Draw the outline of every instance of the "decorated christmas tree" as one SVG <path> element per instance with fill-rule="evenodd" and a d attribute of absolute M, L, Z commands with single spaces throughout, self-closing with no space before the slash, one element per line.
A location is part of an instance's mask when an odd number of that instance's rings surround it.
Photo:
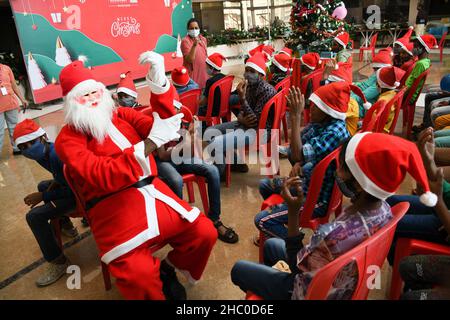
<path fill-rule="evenodd" d="M 340 0 L 327 0 L 323 1 L 315 0 L 294 0 L 291 15 L 291 23 L 292 33 L 288 42 L 289 46 L 294 49 L 317 52 L 324 51 L 330 51 L 332 40 L 337 34 L 343 31 L 350 31 L 350 26 L 343 20 L 347 13 L 344 2 Z"/>
<path fill-rule="evenodd" d="M 28 54 L 28 71 L 30 83 L 33 90 L 36 90 L 44 88 L 47 84 L 44 79 L 44 77 L 40 68 L 36 61 L 33 57 L 33 56 L 30 51 Z"/>
<path fill-rule="evenodd" d="M 56 45 L 56 49 L 55 58 L 56 64 L 63 67 L 71 63 L 71 58 L 66 48 L 63 44 L 59 36 L 57 38 Z"/>

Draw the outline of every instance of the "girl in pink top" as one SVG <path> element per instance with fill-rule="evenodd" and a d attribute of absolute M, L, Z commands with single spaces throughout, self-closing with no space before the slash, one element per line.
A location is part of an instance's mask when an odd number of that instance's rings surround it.
<path fill-rule="evenodd" d="M 183 65 L 187 68 L 190 78 L 198 84 L 200 88 L 204 89 L 208 76 L 206 69 L 205 63 L 207 56 L 207 39 L 200 34 L 200 28 L 198 22 L 194 17 L 187 22 L 188 35 L 181 41 L 181 48 L 183 55 Z"/>

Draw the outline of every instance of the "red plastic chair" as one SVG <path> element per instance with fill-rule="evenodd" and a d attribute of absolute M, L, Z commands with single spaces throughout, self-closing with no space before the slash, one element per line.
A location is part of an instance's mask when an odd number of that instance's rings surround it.
<path fill-rule="evenodd" d="M 189 203 L 194 203 L 195 201 L 195 197 L 193 187 L 193 183 L 195 182 L 197 184 L 200 194 L 204 211 L 205 214 L 207 215 L 209 211 L 209 205 L 207 189 L 206 185 L 206 181 L 204 177 L 197 176 L 194 174 L 184 174 L 183 176 L 182 174 L 183 182 L 187 185 Z"/>
<path fill-rule="evenodd" d="M 361 132 L 373 132 L 382 133 L 384 130 L 384 126 L 381 122 L 385 112 L 386 102 L 387 101 L 379 100 L 369 109 L 363 119 L 362 127 L 361 128 Z"/>
<path fill-rule="evenodd" d="M 369 288 L 367 285 L 368 278 L 373 276 L 373 273 L 368 272 L 368 267 L 373 266 L 377 266 L 381 269 L 389 251 L 398 222 L 405 214 L 409 207 L 409 203 L 404 202 L 398 204 L 392 208 L 393 219 L 369 238 L 354 248 L 326 265 L 316 273 L 308 287 L 305 300 L 326 300 L 330 290 L 336 278 L 344 267 L 352 262 L 356 262 L 358 273 L 358 282 L 355 290 L 352 296 L 352 300 L 366 300 L 369 293 Z M 246 299 L 251 300 L 262 300 L 261 298 L 248 291 Z"/>
<path fill-rule="evenodd" d="M 400 85 L 399 88 L 403 88 L 406 82 L 406 81 L 412 72 L 416 64 L 416 62 L 414 62 L 409 68 L 404 75 L 400 81 Z"/>
<path fill-rule="evenodd" d="M 440 60 L 441 64 L 443 60 L 443 52 L 445 45 L 446 39 L 446 35 L 447 37 L 448 32 L 445 32 L 442 36 L 442 37 L 439 43 L 440 56 Z"/>
<path fill-rule="evenodd" d="M 181 94 L 179 98 L 181 103 L 188 108 L 194 115 L 197 114 L 199 103 L 200 97 L 202 93 L 202 89 L 194 89 L 188 91 Z"/>
<path fill-rule="evenodd" d="M 63 170 L 65 178 L 75 197 L 76 201 L 76 208 L 78 216 L 85 216 L 90 224 L 89 217 L 86 210 L 86 203 L 84 199 L 81 194 L 79 187 L 75 184 L 68 170 L 67 166 L 64 165 Z M 102 272 L 104 282 L 105 290 L 107 291 L 111 289 L 111 280 L 109 271 L 105 263 L 101 262 Z M 62 242 L 61 237 L 59 232 L 59 243 L 62 249 Z M 60 231 L 60 227 L 58 230 Z M 59 227 L 59 220 L 58 225 Z"/>
<path fill-rule="evenodd" d="M 402 104 L 403 116 L 403 131 L 408 139 L 411 139 L 411 132 L 414 120 L 415 111 L 416 103 L 423 89 L 425 83 L 431 69 L 427 69 L 417 78 L 409 89 L 407 95 L 404 99 Z M 414 100 L 412 100 L 413 95 L 416 91 L 417 90 L 418 94 Z"/>
<path fill-rule="evenodd" d="M 293 69 L 291 79 L 291 86 L 301 87 L 300 86 L 302 76 L 301 71 L 301 62 L 299 58 L 294 58 L 292 62 L 292 67 Z"/>
<path fill-rule="evenodd" d="M 389 129 L 388 135 L 389 134 L 394 134 L 399 115 L 403 100 L 405 92 L 408 90 L 405 86 L 404 88 L 399 91 L 386 105 L 382 118 L 380 120 L 380 125 L 384 124 L 382 128 L 381 127 L 379 132 L 384 132 L 384 128 L 387 124 L 387 122 L 393 106 L 395 107 L 395 112 L 393 120 Z"/>
<path fill-rule="evenodd" d="M 429 242 L 421 240 L 404 238 L 397 239 L 394 262 L 391 284 L 390 295 L 390 300 L 396 300 L 400 298 L 402 286 L 402 280 L 400 276 L 399 269 L 399 265 L 402 259 L 405 257 L 418 254 L 425 255 L 450 255 L 450 246 L 439 244 Z"/>
<path fill-rule="evenodd" d="M 364 56 L 364 52 L 367 51 L 371 51 L 372 59 L 373 60 L 375 53 L 375 49 L 378 36 L 378 33 L 375 33 L 372 37 L 370 43 L 371 44 L 367 47 L 360 47 L 359 57 L 359 61 L 362 61 Z"/>
<path fill-rule="evenodd" d="M 219 124 L 222 122 L 221 118 L 225 118 L 229 121 L 231 121 L 231 115 L 229 105 L 229 100 L 231 93 L 234 76 L 229 75 L 215 82 L 210 88 L 208 97 L 207 110 L 205 116 L 198 116 L 198 120 L 206 122 L 208 126 Z M 214 103 L 214 97 L 216 88 L 219 88 L 220 92 L 221 101 L 219 113 L 218 115 L 212 116 L 213 109 Z"/>
<path fill-rule="evenodd" d="M 316 70 L 302 79 L 300 88 L 301 92 L 305 95 L 307 90 L 307 86 L 310 81 L 312 82 L 312 93 L 317 90 L 320 86 L 320 83 L 322 79 L 323 73 L 323 68 Z M 304 111 L 304 116 L 303 118 L 305 127 L 310 121 L 310 105 L 309 108 L 305 108 Z M 305 96 L 305 100 L 310 98 Z M 326 63 L 322 63 L 323 66 Z"/>
<path fill-rule="evenodd" d="M 300 227 L 316 230 L 319 225 L 328 223 L 330 215 L 334 212 L 336 217 L 341 213 L 342 201 L 342 194 L 336 184 L 334 184 L 326 215 L 323 217 L 319 217 L 313 218 L 314 209 L 319 197 L 325 173 L 328 168 L 333 161 L 335 162 L 337 167 L 339 164 L 339 155 L 341 148 L 339 147 L 319 162 L 313 170 L 305 201 L 303 206 L 303 210 L 299 213 L 300 217 L 299 222 Z M 285 202 L 279 194 L 273 194 L 262 203 L 261 210 L 262 211 L 271 206 Z M 264 233 L 260 231 L 259 238 L 259 259 L 261 263 L 263 260 L 263 250 L 266 237 Z"/>
<path fill-rule="evenodd" d="M 285 96 L 283 96 L 283 100 L 281 105 L 280 114 L 280 118 L 282 122 L 285 141 L 287 143 L 289 142 L 288 127 L 286 113 L 286 111 L 289 111 L 287 105 L 287 101 Z M 291 80 L 292 76 L 288 76 L 279 83 L 274 87 L 277 92 L 281 90 L 285 90 L 286 94 L 291 85 Z M 281 133 L 279 136 L 280 140 L 280 145 L 281 143 Z"/>

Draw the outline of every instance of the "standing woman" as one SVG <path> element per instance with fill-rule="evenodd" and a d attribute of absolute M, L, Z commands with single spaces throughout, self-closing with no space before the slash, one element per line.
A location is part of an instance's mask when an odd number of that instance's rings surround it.
<path fill-rule="evenodd" d="M 181 43 L 181 48 L 183 55 L 183 65 L 187 68 L 190 78 L 199 85 L 202 90 L 205 86 L 208 75 L 206 71 L 205 62 L 207 58 L 207 39 L 200 34 L 200 29 L 198 20 L 192 17 L 187 24 L 188 33 Z"/>
<path fill-rule="evenodd" d="M 28 106 L 28 101 L 24 98 L 16 84 L 12 69 L 6 65 L 0 63 L 0 155 L 3 147 L 5 124 L 5 120 L 8 127 L 11 143 L 13 147 L 13 154 L 20 154 L 20 150 L 14 145 L 13 136 L 14 129 L 18 121 L 18 115 L 19 105 L 16 96 L 21 100 L 24 108 Z"/>

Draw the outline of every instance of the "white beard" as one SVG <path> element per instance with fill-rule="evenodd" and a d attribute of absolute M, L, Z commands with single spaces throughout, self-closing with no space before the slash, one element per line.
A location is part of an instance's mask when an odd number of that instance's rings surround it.
<path fill-rule="evenodd" d="M 85 134 L 90 135 L 101 144 L 108 135 L 108 131 L 112 123 L 112 116 L 115 109 L 115 103 L 110 93 L 103 84 L 98 82 L 99 87 L 90 89 L 103 89 L 103 94 L 101 99 L 96 107 L 92 107 L 78 103 L 75 99 L 77 93 L 71 91 L 67 96 L 65 102 L 65 121 L 79 131 Z"/>

